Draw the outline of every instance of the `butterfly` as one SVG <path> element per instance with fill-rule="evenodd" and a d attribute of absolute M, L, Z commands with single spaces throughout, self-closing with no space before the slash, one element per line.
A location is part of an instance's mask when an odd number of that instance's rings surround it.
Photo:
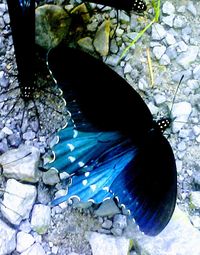
<path fill-rule="evenodd" d="M 66 172 L 70 177 L 70 184 L 66 195 L 57 198 L 52 201 L 53 206 L 75 197 L 84 202 L 91 201 L 98 204 L 109 198 L 117 198 L 120 204 L 128 209 L 142 232 L 151 236 L 159 234 L 165 227 L 169 221 L 175 208 L 177 191 L 177 175 L 174 155 L 168 140 L 163 136 L 163 132 L 170 122 L 169 118 L 155 122 L 152 115 L 140 95 L 121 77 L 101 61 L 88 54 L 77 49 L 71 48 L 61 44 L 48 53 L 48 67 L 58 85 L 62 89 L 64 97 L 67 103 L 67 108 L 72 116 L 67 126 L 57 132 L 57 143 L 53 147 L 54 159 L 45 166 L 49 168 L 55 168 L 59 173 Z"/>
<path fill-rule="evenodd" d="M 98 4 L 102 4 L 102 5 L 114 7 L 114 8 L 124 10 L 128 12 L 133 11 L 140 13 L 146 11 L 147 7 L 144 1 L 140 0 L 89 0 L 89 1 L 90 2 Z M 85 2 L 89 2 L 88 1 L 88 0 L 85 0 Z"/>

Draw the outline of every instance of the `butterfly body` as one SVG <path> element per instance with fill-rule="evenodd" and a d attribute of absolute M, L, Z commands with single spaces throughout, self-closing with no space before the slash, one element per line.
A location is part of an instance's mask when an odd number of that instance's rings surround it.
<path fill-rule="evenodd" d="M 66 172 L 73 176 L 66 196 L 60 197 L 53 201 L 54 206 L 72 197 L 78 197 L 82 202 L 91 201 L 98 203 L 113 197 L 118 197 L 120 203 L 125 205 L 143 232 L 153 236 L 158 234 L 166 226 L 172 215 L 176 201 L 176 168 L 174 156 L 170 144 L 162 133 L 166 126 L 157 124 L 154 120 L 147 106 L 137 92 L 121 77 L 99 60 L 79 50 L 60 45 L 48 53 L 48 65 L 54 77 L 63 91 L 72 119 L 67 127 L 58 132 L 58 143 L 53 147 L 55 158 L 48 166 L 55 168 L 60 172 Z"/>
<path fill-rule="evenodd" d="M 34 47 L 35 43 L 35 0 L 7 0 L 8 8 L 10 18 L 10 22 L 13 40 L 18 72 L 18 77 L 19 85 L 21 92 L 21 96 L 24 101 L 28 101 L 32 96 L 34 89 L 34 55 L 35 51 Z"/>
<path fill-rule="evenodd" d="M 120 10 L 124 10 L 128 12 L 132 11 L 132 10 L 136 12 L 141 13 L 145 11 L 147 7 L 146 6 L 145 2 L 141 0 L 90 0 L 89 2 L 95 3 L 97 4 L 101 4 L 106 6 L 110 6 Z M 89 1 L 84 0 L 87 2 Z"/>

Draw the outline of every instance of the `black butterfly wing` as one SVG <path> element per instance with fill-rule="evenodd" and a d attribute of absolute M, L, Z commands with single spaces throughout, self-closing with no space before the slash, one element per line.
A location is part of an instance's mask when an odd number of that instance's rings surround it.
<path fill-rule="evenodd" d="M 25 99 L 27 95 L 24 94 L 29 93 L 27 87 L 31 88 L 30 89 L 30 94 L 34 84 L 34 61 L 35 29 L 35 0 L 7 0 L 9 14 L 10 16 L 10 22 L 12 33 L 14 46 L 17 65 L 18 71 L 18 77 L 23 99 Z"/>
<path fill-rule="evenodd" d="M 130 163 L 125 167 L 123 172 L 120 173 L 113 183 L 110 188 L 114 194 L 118 197 L 120 202 L 125 205 L 127 209 L 129 209 L 133 217 L 141 230 L 146 234 L 154 236 L 160 233 L 168 223 L 173 213 L 176 204 L 177 182 L 177 178 L 175 161 L 172 149 L 166 138 L 153 129 L 146 137 L 142 146 L 138 148 L 138 152 Z"/>
<path fill-rule="evenodd" d="M 69 111 L 71 111 L 70 106 L 74 108 L 73 101 L 78 107 L 87 123 L 92 123 L 92 126 L 102 131 L 118 131 L 129 136 L 133 136 L 133 139 L 139 138 L 151 128 L 153 124 L 152 116 L 147 106 L 139 95 L 124 79 L 117 74 L 101 61 L 88 54 L 76 49 L 69 48 L 63 45 L 61 45 L 50 51 L 48 55 L 48 65 L 64 94 L 64 97 L 69 104 Z M 72 116 L 77 126 L 81 119 L 73 115 L 75 111 L 73 111 Z"/>
<path fill-rule="evenodd" d="M 69 126 L 58 133 L 60 139 L 54 149 L 56 157 L 49 167 L 54 167 L 60 171 L 65 171 L 70 174 L 75 174 L 72 178 L 72 183 L 66 195 L 55 200 L 52 204 L 57 204 L 73 197 L 78 197 L 82 201 L 91 201 L 99 203 L 106 199 L 117 196 L 122 204 L 128 208 L 142 231 L 149 235 L 156 235 L 166 226 L 174 209 L 176 198 L 176 167 L 172 149 L 167 141 L 153 123 L 152 116 L 144 102 L 136 91 L 123 79 L 102 62 L 83 52 L 60 45 L 48 54 L 48 64 L 55 78 L 62 89 L 73 119 Z M 66 146 L 73 148 L 73 157 L 68 159 L 71 152 Z"/>

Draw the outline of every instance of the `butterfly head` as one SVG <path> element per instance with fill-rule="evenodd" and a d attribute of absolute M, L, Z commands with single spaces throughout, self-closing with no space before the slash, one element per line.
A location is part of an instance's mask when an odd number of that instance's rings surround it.
<path fill-rule="evenodd" d="M 134 0 L 133 3 L 133 10 L 139 13 L 141 13 L 145 11 L 146 11 L 147 7 L 144 1 L 140 0 Z"/>
<path fill-rule="evenodd" d="M 162 133 L 169 127 L 171 123 L 171 119 L 169 118 L 161 118 L 161 119 L 157 121 L 157 126 L 161 132 Z"/>

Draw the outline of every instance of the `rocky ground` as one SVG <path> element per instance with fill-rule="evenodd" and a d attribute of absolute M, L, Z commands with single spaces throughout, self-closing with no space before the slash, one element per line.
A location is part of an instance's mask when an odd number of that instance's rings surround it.
<path fill-rule="evenodd" d="M 40 115 L 40 124 L 35 114 L 34 104 L 30 103 L 27 111 L 21 99 L 17 99 L 17 103 L 13 111 L 9 112 L 15 100 L 9 98 L 19 96 L 18 84 L 16 77 L 17 72 L 6 4 L 5 0 L 0 0 L 0 133 L 1 197 L 0 230 L 0 254 L 52 254 L 87 255 L 116 254 L 125 255 L 130 251 L 131 255 L 143 254 L 162 255 L 200 255 L 199 243 L 200 239 L 200 156 L 200 44 L 199 19 L 200 5 L 199 1 L 162 1 L 160 21 L 149 29 L 118 64 L 119 57 L 124 49 L 135 37 L 153 18 L 152 7 L 145 16 L 120 12 L 117 22 L 115 10 L 107 7 L 100 11 L 101 7 L 90 17 L 85 17 L 84 21 L 75 20 L 72 32 L 66 33 L 70 27 L 64 23 L 65 32 L 58 27 L 53 43 L 65 38 L 74 38 L 79 46 L 103 57 L 104 61 L 127 80 L 141 95 L 149 107 L 155 117 L 167 112 L 177 118 L 167 136 L 173 149 L 176 160 L 178 176 L 178 192 L 177 207 L 171 221 L 161 234 L 153 238 L 142 235 L 132 221 L 116 205 L 113 200 L 107 201 L 100 205 L 82 204 L 78 207 L 65 203 L 50 209 L 48 205 L 55 192 L 61 188 L 59 176 L 55 171 L 42 172 L 37 169 L 42 165 L 44 156 L 49 150 L 49 146 L 55 131 L 64 124 L 67 117 L 67 113 L 61 97 L 53 96 L 58 90 L 53 88 L 54 93 L 42 93 L 40 87 L 35 94 L 35 99 Z M 38 75 L 38 84 L 44 88 L 53 87 L 53 82 L 45 67 Z M 65 10 L 70 10 L 76 4 L 71 0 L 72 7 L 65 1 L 37 1 L 38 7 L 46 3 L 65 6 Z M 41 41 L 44 31 L 37 27 L 39 36 L 36 41 L 48 48 L 51 44 L 48 37 Z M 147 58 L 147 49 L 151 54 L 154 83 L 151 82 Z M 60 19 L 60 15 L 67 15 L 58 9 L 56 19 Z M 175 92 L 182 75 L 185 75 L 176 94 Z M 57 111 L 48 106 L 53 103 L 56 107 Z M 41 20 L 37 17 L 38 22 L 52 22 Z M 24 109 L 26 114 L 21 122 Z M 71 16 L 66 19 L 71 22 Z M 20 150 L 10 150 L 18 147 Z"/>

